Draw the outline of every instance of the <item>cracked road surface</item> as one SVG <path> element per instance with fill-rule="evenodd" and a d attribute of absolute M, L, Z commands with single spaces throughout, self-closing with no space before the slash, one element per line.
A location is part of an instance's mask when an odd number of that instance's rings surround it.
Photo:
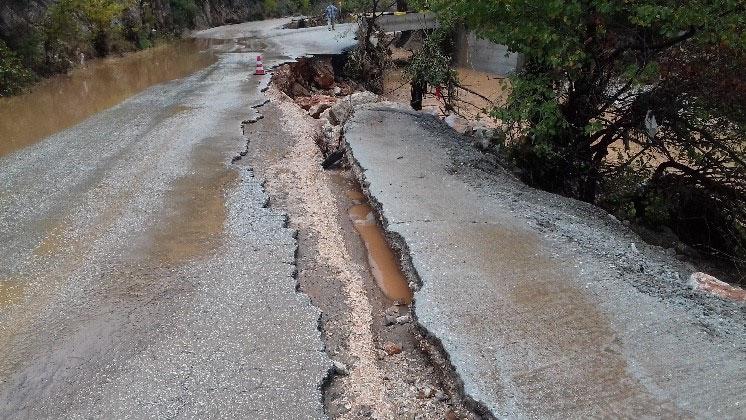
<path fill-rule="evenodd" d="M 286 216 L 266 208 L 268 198 L 252 172 L 230 165 L 231 159 L 247 147 L 240 123 L 255 112 L 250 107 L 263 101 L 259 86 L 265 81 L 251 75 L 257 53 L 235 41 L 230 51 L 219 54 L 217 63 L 188 77 L 148 89 L 110 109 L 0 159 L 0 418 L 184 418 L 188 417 L 323 418 L 320 385 L 330 366 L 318 330 L 319 314 L 304 295 L 296 293 L 294 232 L 287 228 Z M 279 59 L 303 49 L 309 36 L 323 40 L 314 45 L 318 52 L 332 53 L 350 42 L 321 28 L 313 34 L 267 34 L 278 39 L 262 43 L 265 55 Z M 275 21 L 213 29 L 203 38 L 255 38 L 283 22 Z"/>

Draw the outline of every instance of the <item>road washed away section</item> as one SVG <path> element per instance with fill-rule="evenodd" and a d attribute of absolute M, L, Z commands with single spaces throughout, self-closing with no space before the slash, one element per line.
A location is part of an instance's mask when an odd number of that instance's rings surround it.
<path fill-rule="evenodd" d="M 330 368 L 318 328 L 319 313 L 302 294 L 296 293 L 295 264 L 296 239 L 284 215 L 267 207 L 268 197 L 251 171 L 229 163 L 246 145 L 240 123 L 254 112 L 250 107 L 264 100 L 259 91 L 260 79 L 251 76 L 257 52 L 241 51 L 220 54 L 217 63 L 186 78 L 153 87 L 77 124 L 0 159 L 0 418 L 324 418 L 320 387 Z"/>
<path fill-rule="evenodd" d="M 348 155 L 393 240 L 409 254 L 413 276 L 421 285 L 414 298 L 418 324 L 440 341 L 464 384 L 466 393 L 487 406 L 495 416 L 515 418 L 658 417 L 745 417 L 746 408 L 741 389 L 746 380 L 746 335 L 743 306 L 690 291 L 685 280 L 693 270 L 658 248 L 647 246 L 615 219 L 588 205 L 527 188 L 499 168 L 434 117 L 401 109 L 391 103 L 361 106 L 345 127 Z"/>

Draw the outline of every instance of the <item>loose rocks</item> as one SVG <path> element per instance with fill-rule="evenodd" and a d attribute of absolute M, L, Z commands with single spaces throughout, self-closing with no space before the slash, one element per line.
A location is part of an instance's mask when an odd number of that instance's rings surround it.
<path fill-rule="evenodd" d="M 742 301 L 746 301 L 746 290 L 733 286 L 705 273 L 700 272 L 696 272 L 691 275 L 689 285 L 695 290 L 701 290 L 715 295 L 727 300 Z"/>
<path fill-rule="evenodd" d="M 389 356 L 398 354 L 402 352 L 402 350 L 401 346 L 395 343 L 391 342 L 387 342 L 383 344 L 383 349 Z"/>
<path fill-rule="evenodd" d="M 348 367 L 343 363 L 339 361 L 333 361 L 333 368 L 335 373 L 342 376 L 347 376 L 349 373 Z"/>
<path fill-rule="evenodd" d="M 343 125 L 352 114 L 355 107 L 363 104 L 377 102 L 379 101 L 379 97 L 371 92 L 359 92 L 342 99 L 338 102 L 330 109 L 329 118 L 329 122 L 333 125 Z"/>

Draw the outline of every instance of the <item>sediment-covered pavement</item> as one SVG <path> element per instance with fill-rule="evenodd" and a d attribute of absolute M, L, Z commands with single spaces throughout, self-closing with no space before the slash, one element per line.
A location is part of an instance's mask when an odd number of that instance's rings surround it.
<path fill-rule="evenodd" d="M 250 107 L 264 101 L 259 88 L 268 79 L 251 76 L 258 53 L 271 57 L 266 66 L 299 53 L 336 53 L 353 41 L 317 27 L 316 44 L 307 46 L 308 30 L 297 36 L 278 30 L 269 35 L 282 21 L 240 24 L 202 34 L 203 38 L 278 38 L 268 42 L 226 43 L 217 63 L 192 76 L 148 89 L 110 109 L 0 159 L 0 378 L 0 418 L 219 418 L 323 418 L 320 386 L 331 365 L 324 352 L 318 329 L 318 313 L 305 296 L 296 292 L 295 265 L 296 239 L 283 214 L 267 208 L 268 197 L 251 171 L 230 164 L 233 157 L 246 149 L 246 139 L 241 133 L 241 123 L 255 112 Z M 245 45 L 262 45 L 259 51 Z"/>
<path fill-rule="evenodd" d="M 415 294 L 415 311 L 419 324 L 441 342 L 470 396 L 481 402 L 498 418 L 627 418 L 656 417 L 743 418 L 746 414 L 741 386 L 746 380 L 746 319 L 743 305 L 691 291 L 686 280 L 695 268 L 679 261 L 668 251 L 647 245 L 619 222 L 593 206 L 526 187 L 433 116 L 404 110 L 389 103 L 359 107 L 344 129 L 348 155 L 394 242 L 404 249 L 411 260 L 410 274 L 422 284 Z"/>

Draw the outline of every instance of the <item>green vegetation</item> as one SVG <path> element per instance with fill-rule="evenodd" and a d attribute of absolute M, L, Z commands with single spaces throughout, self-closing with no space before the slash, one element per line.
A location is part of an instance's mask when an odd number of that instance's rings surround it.
<path fill-rule="evenodd" d="M 512 90 L 508 103 L 494 110 L 494 116 L 502 122 L 513 139 L 510 155 L 527 182 L 545 189 L 602 205 L 615 213 L 652 226 L 667 224 L 678 236 L 703 251 L 743 266 L 746 261 L 746 148 L 746 82 L 743 71 L 746 60 L 746 4 L 740 0 L 546 0 L 428 0 L 430 7 L 440 15 L 441 20 L 466 25 L 487 39 L 506 46 L 525 57 L 525 68 L 511 78 Z"/>
<path fill-rule="evenodd" d="M 173 17 L 173 25 L 177 28 L 194 28 L 196 17 L 199 9 L 193 0 L 170 0 L 170 5 Z"/>
<path fill-rule="evenodd" d="M 391 4 L 381 0 L 347 0 L 341 3 L 343 11 L 349 13 L 365 13 L 361 20 L 356 36 L 359 45 L 351 52 L 345 71 L 349 77 L 363 82 L 366 89 L 376 93 L 381 93 L 383 89 L 384 70 L 391 65 L 389 45 L 382 42 L 374 43 L 373 38 L 385 39 L 385 34 L 381 32 L 376 22 L 382 11 Z"/>
<path fill-rule="evenodd" d="M 428 86 L 436 86 L 445 87 L 444 101 L 446 109 L 452 110 L 455 88 L 459 85 L 458 74 L 452 66 L 452 53 L 455 49 L 453 32 L 449 24 L 445 24 L 440 28 L 435 30 L 428 34 L 421 49 L 415 51 L 410 63 L 406 69 L 406 73 L 413 85 L 418 86 L 421 91 L 426 91 Z"/>
<path fill-rule="evenodd" d="M 263 15 L 268 17 L 271 16 L 285 16 L 300 12 L 303 13 L 307 13 L 311 8 L 311 0 L 263 0 Z"/>
<path fill-rule="evenodd" d="M 12 95 L 20 91 L 26 85 L 34 79 L 31 72 L 26 69 L 16 54 L 8 48 L 4 41 L 0 40 L 0 96 L 5 96 Z"/>

